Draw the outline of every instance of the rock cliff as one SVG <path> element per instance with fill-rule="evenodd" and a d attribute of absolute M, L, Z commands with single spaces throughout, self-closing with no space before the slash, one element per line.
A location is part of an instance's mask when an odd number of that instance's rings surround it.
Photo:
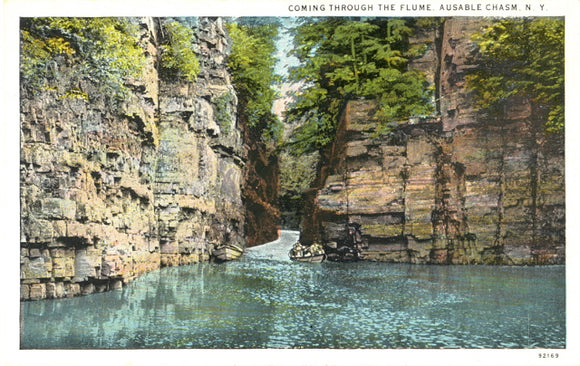
<path fill-rule="evenodd" d="M 472 107 L 471 94 L 465 87 L 465 71 L 477 66 L 477 48 L 470 39 L 470 34 L 482 26 L 483 22 L 456 18 L 446 20 L 439 29 L 423 36 L 431 40 L 428 52 L 411 66 L 425 70 L 438 91 L 436 104 L 441 117 L 403 122 L 387 136 L 376 135 L 375 102 L 362 100 L 349 102 L 344 110 L 336 138 L 328 157 L 328 162 L 319 173 L 317 186 L 309 194 L 310 216 L 304 221 L 301 242 L 323 241 L 331 257 L 344 260 L 356 252 L 364 259 L 395 262 L 460 264 L 555 264 L 565 262 L 565 218 L 564 135 L 546 135 L 534 125 L 532 108 L 526 99 L 515 99 L 500 119 L 483 115 Z"/>
<path fill-rule="evenodd" d="M 130 82 L 131 93 L 118 109 L 113 110 L 106 95 L 89 101 L 82 98 L 59 98 L 54 90 L 45 89 L 35 96 L 23 86 L 21 94 L 21 299 L 26 300 L 67 297 L 119 288 L 141 274 L 156 268 L 208 260 L 212 250 L 218 243 L 236 243 L 244 245 L 244 207 L 242 193 L 247 155 L 241 130 L 236 123 L 237 102 L 225 61 L 229 47 L 225 27 L 219 18 L 194 18 L 197 50 L 202 68 L 195 83 L 181 81 L 159 69 L 158 63 L 160 28 L 160 19 L 144 18 L 138 20 L 141 29 L 140 42 L 148 58 L 142 78 Z M 71 76 L 64 60 L 58 63 L 58 82 Z M 89 81 L 81 81 L 82 90 L 89 91 L 94 87 Z M 225 121 L 218 114 L 230 116 Z"/>
<path fill-rule="evenodd" d="M 245 225 L 246 245 L 250 247 L 276 240 L 279 236 L 280 218 L 280 211 L 278 207 L 278 199 L 280 172 L 277 153 L 263 143 L 257 133 L 252 133 L 252 129 L 246 126 L 244 130 L 245 140 L 255 142 L 247 146 L 247 163 L 244 180 L 245 184 L 242 194 L 246 212 Z"/>

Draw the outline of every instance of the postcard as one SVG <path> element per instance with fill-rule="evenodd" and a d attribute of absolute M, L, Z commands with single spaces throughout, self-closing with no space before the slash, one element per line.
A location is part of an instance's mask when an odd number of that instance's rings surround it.
<path fill-rule="evenodd" d="M 576 94 L 578 49 L 577 2 L 567 1 L 291 1 L 108 1 L 5 1 L 3 54 L 5 123 L 1 126 L 3 184 L 2 207 L 7 252 L 2 274 L 6 281 L 1 317 L 1 364 L 140 364 L 178 363 L 228 365 L 574 365 L 579 363 L 576 276 L 575 221 Z"/>

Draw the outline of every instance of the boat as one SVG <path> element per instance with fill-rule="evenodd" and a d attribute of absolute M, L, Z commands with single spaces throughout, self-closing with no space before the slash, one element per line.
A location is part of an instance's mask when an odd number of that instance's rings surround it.
<path fill-rule="evenodd" d="M 215 262 L 223 262 L 235 260 L 241 257 L 244 253 L 244 249 L 240 247 L 235 245 L 227 244 L 228 245 L 223 245 L 217 248 L 212 252 L 212 256 Z"/>
<path fill-rule="evenodd" d="M 313 255 L 309 253 L 306 254 L 301 256 L 295 256 L 291 254 L 289 255 L 291 260 L 296 261 L 303 262 L 318 263 L 323 262 L 326 258 L 326 254 L 322 253 L 323 254 L 317 254 Z"/>
<path fill-rule="evenodd" d="M 320 244 L 315 243 L 309 246 L 302 245 L 300 242 L 297 242 L 290 251 L 289 254 L 290 259 L 294 261 L 316 263 L 320 263 L 326 259 L 326 254 L 324 250 Z"/>

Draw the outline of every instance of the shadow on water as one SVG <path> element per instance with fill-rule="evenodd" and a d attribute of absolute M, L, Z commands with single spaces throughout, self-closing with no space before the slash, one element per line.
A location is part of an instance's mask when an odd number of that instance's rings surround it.
<path fill-rule="evenodd" d="M 559 348 L 565 347 L 565 286 L 563 266 L 541 267 L 433 266 L 365 262 L 308 264 L 291 262 L 286 255 L 299 233 L 284 231 L 278 241 L 249 249 L 241 260 L 223 264 L 203 263 L 180 267 L 165 268 L 142 276 L 123 290 L 69 299 L 22 303 L 23 326 L 21 340 L 23 348 Z"/>

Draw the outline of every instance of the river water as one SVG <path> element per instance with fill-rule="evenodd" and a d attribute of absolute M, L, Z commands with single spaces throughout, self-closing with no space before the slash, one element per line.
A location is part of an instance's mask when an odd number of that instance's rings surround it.
<path fill-rule="evenodd" d="M 565 348 L 565 267 L 449 266 L 393 264 L 367 262 L 349 263 L 295 263 L 288 259 L 287 252 L 298 237 L 298 232 L 283 231 L 280 240 L 249 249 L 241 260 L 224 264 L 204 263 L 162 269 L 142 276 L 122 290 L 74 298 L 21 303 L 21 348 L 88 348 L 92 349 L 133 348 Z"/>

